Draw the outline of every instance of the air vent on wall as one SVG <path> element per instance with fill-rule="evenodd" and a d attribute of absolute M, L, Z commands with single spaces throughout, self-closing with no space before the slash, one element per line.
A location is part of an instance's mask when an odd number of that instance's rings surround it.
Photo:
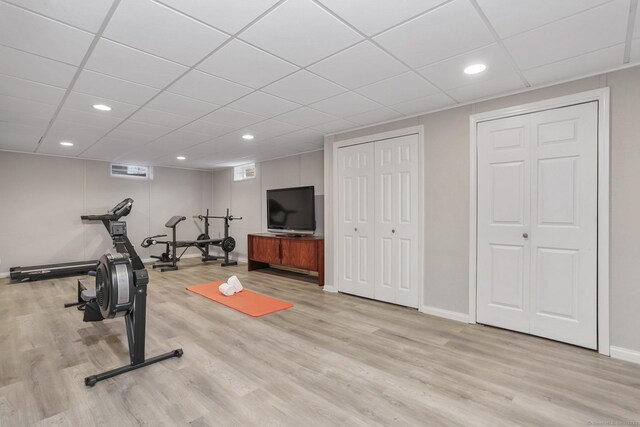
<path fill-rule="evenodd" d="M 140 179 L 153 179 L 153 171 L 152 167 L 146 166 L 127 165 L 117 164 L 111 164 L 111 168 L 110 173 L 112 177 L 118 177 Z"/>

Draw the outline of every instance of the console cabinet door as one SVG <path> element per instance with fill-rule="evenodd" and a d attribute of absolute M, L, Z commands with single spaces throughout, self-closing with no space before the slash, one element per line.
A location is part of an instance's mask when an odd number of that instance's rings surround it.
<path fill-rule="evenodd" d="M 256 261 L 272 264 L 281 264 L 280 253 L 280 239 L 268 237 L 252 236 L 251 239 L 251 245 L 249 257 Z"/>
<path fill-rule="evenodd" d="M 312 240 L 283 239 L 281 242 L 282 248 L 282 265 L 308 270 L 316 271 L 318 266 L 317 259 L 317 242 Z"/>

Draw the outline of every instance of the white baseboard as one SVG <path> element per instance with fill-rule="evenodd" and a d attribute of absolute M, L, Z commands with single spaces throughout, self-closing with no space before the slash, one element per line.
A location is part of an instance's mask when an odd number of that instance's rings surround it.
<path fill-rule="evenodd" d="M 620 347 L 610 346 L 610 357 L 634 363 L 640 364 L 640 351 L 632 350 Z"/>
<path fill-rule="evenodd" d="M 461 313 L 439 308 L 430 306 L 425 306 L 421 306 L 419 311 L 423 313 L 456 321 L 467 323 L 469 319 L 469 315 L 465 313 Z"/>
<path fill-rule="evenodd" d="M 338 289 L 332 286 L 330 286 L 325 283 L 325 284 L 323 287 L 323 291 L 331 293 L 338 293 Z"/>
<path fill-rule="evenodd" d="M 8 272 L 0 272 L 0 279 L 4 278 L 8 278 L 10 275 L 10 273 Z"/>

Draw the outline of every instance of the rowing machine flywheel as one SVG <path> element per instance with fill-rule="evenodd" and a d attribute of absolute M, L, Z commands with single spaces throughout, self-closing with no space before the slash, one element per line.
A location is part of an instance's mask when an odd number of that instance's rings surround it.
<path fill-rule="evenodd" d="M 96 299 L 102 315 L 105 319 L 109 319 L 125 315 L 133 308 L 135 287 L 134 284 L 133 267 L 130 259 L 128 255 L 119 253 L 114 255 L 110 254 L 106 254 L 101 257 L 98 264 L 96 272 Z"/>
<path fill-rule="evenodd" d="M 220 245 L 223 251 L 227 253 L 231 252 L 235 249 L 236 243 L 235 239 L 233 237 L 229 236 L 230 237 L 225 237 L 222 241 Z"/>

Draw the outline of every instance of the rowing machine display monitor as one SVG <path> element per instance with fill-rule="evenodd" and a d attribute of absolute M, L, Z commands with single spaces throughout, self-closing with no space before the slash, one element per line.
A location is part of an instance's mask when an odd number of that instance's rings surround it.
<path fill-rule="evenodd" d="M 153 266 L 153 268 L 159 268 L 163 271 L 178 270 L 177 263 L 182 257 L 188 248 L 193 247 L 197 248 L 202 254 L 201 259 L 204 262 L 223 258 L 222 266 L 226 266 L 237 265 L 237 261 L 230 259 L 229 254 L 236 248 L 236 242 L 234 238 L 229 235 L 230 222 L 236 220 L 242 220 L 242 217 L 236 217 L 230 214 L 228 208 L 225 216 L 215 216 L 209 215 L 209 210 L 207 210 L 206 215 L 199 215 L 192 217 L 203 222 L 204 232 L 199 235 L 196 240 L 181 241 L 177 239 L 177 228 L 178 224 L 187 218 L 183 216 L 175 216 L 169 219 L 164 227 L 170 228 L 172 236 L 171 240 L 162 240 L 158 239 L 168 235 L 160 235 L 150 236 L 144 239 L 140 246 L 146 248 L 155 244 L 165 245 L 165 251 L 160 255 L 152 255 L 152 257 L 159 260 Z M 224 219 L 224 237 L 221 239 L 211 239 L 209 233 L 210 219 Z M 210 254 L 210 246 L 220 247 L 224 253 L 223 257 Z M 178 255 L 177 251 L 179 248 L 183 248 L 182 254 Z"/>
<path fill-rule="evenodd" d="M 174 357 L 182 357 L 183 349 L 178 349 L 145 360 L 145 339 L 147 287 L 149 280 L 148 273 L 127 236 L 126 222 L 119 220 L 122 212 L 129 213 L 133 203 L 133 199 L 127 199 L 129 203 L 125 210 L 117 211 L 113 210 L 104 215 L 94 215 L 83 217 L 85 219 L 102 221 L 110 232 L 117 254 L 104 254 L 98 262 L 95 274 L 95 289 L 91 291 L 81 279 L 77 283 L 77 303 L 65 304 L 65 308 L 74 306 L 84 312 L 83 322 L 93 322 L 120 317 L 124 317 L 129 347 L 130 364 L 102 373 L 85 377 L 85 385 L 94 386 L 97 382 L 155 363 Z"/>

